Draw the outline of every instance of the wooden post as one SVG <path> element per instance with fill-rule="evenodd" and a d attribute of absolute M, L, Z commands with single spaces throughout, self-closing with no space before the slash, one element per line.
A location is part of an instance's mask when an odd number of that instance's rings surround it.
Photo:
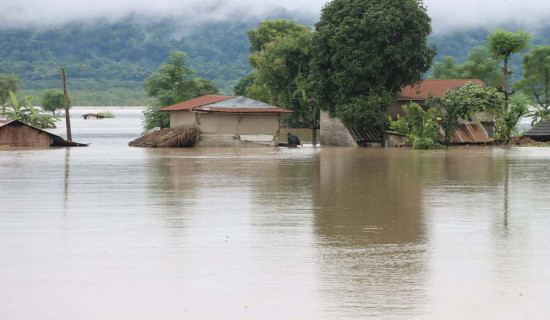
<path fill-rule="evenodd" d="M 60 68 L 62 73 L 63 87 L 64 96 L 65 112 L 66 119 L 67 139 L 68 141 L 72 141 L 71 127 L 70 122 L 69 108 L 68 97 L 67 87 L 66 78 L 65 68 L 61 67 L 63 68 Z"/>
<path fill-rule="evenodd" d="M 317 124 L 316 126 L 317 121 L 316 116 L 316 106 L 315 99 L 311 98 L 310 100 L 309 98 L 310 105 L 312 109 L 313 115 L 313 124 L 312 141 L 313 147 L 316 147 L 317 139 L 316 134 Z"/>

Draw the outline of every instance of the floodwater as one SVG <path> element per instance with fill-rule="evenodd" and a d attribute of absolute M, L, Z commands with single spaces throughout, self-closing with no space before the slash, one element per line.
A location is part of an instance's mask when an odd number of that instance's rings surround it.
<path fill-rule="evenodd" d="M 550 201 L 549 192 L 550 148 L 455 148 L 451 150 L 419 151 L 404 149 L 305 148 L 211 149 L 144 149 L 127 147 L 127 142 L 140 135 L 139 109 L 111 109 L 118 118 L 85 121 L 77 117 L 85 111 L 72 109 L 73 140 L 92 144 L 84 149 L 0 150 L 0 319 L 441 319 L 547 319 L 550 312 Z M 53 131 L 63 134 L 63 127 Z"/>

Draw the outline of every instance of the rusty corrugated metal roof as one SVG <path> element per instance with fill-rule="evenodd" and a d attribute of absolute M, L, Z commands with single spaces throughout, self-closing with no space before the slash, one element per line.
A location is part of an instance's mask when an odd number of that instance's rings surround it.
<path fill-rule="evenodd" d="M 447 89 L 455 90 L 465 85 L 469 82 L 476 85 L 485 85 L 482 80 L 476 79 L 427 79 L 418 84 L 404 87 L 401 91 L 399 100 L 426 100 L 431 96 L 435 96 L 442 97 Z"/>
<path fill-rule="evenodd" d="M 230 113 L 293 113 L 292 110 L 281 108 L 267 104 L 263 102 L 240 96 L 229 96 L 208 95 L 182 102 L 172 106 L 171 106 L 158 109 L 164 111 L 179 111 L 183 110 L 209 112 Z"/>
<path fill-rule="evenodd" d="M 461 122 L 458 129 L 452 133 L 451 141 L 454 143 L 458 143 L 462 144 L 465 143 L 469 144 L 484 143 L 489 143 L 494 141 L 489 137 L 487 132 L 483 126 L 479 123 L 473 123 Z M 439 134 L 442 140 L 445 135 L 443 130 L 441 128 Z"/>

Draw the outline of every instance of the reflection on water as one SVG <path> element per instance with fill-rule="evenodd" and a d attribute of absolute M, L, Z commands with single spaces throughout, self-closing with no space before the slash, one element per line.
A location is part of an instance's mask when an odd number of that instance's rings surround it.
<path fill-rule="evenodd" d="M 549 182 L 550 150 L 542 148 L 489 149 L 481 148 L 428 151 L 338 148 L 260 149 L 144 149 L 127 147 L 126 143 L 139 135 L 139 109 L 113 109 L 116 119 L 84 121 L 78 117 L 84 110 L 71 110 L 74 141 L 92 144 L 86 148 L 0 151 L 0 319 L 175 319 L 183 318 L 296 319 L 541 319 L 550 311 L 545 302 L 550 298 L 550 235 L 549 200 L 544 191 Z M 63 126 L 54 132 L 63 135 Z"/>

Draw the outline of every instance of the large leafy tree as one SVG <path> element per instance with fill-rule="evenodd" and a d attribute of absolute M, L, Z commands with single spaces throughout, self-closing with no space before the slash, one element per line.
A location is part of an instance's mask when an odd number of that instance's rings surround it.
<path fill-rule="evenodd" d="M 165 112 L 158 111 L 159 108 L 175 104 L 179 102 L 191 99 L 198 96 L 211 93 L 217 94 L 219 90 L 211 81 L 195 77 L 195 72 L 191 67 L 187 66 L 186 55 L 180 51 L 173 51 L 165 63 L 161 65 L 157 71 L 152 74 L 145 80 L 144 87 L 148 96 L 155 99 L 154 103 L 145 109 L 143 122 L 144 134 L 156 128 L 164 128 L 169 127 L 169 115 Z"/>
<path fill-rule="evenodd" d="M 523 78 L 516 84 L 518 88 L 520 88 L 538 104 L 537 109 L 531 116 L 533 116 L 533 125 L 539 122 L 550 118 L 550 45 L 545 45 L 543 46 L 537 46 L 523 56 L 522 64 L 523 68 Z"/>
<path fill-rule="evenodd" d="M 41 107 L 44 111 L 48 111 L 52 112 L 52 115 L 55 116 L 55 111 L 62 109 L 64 109 L 65 105 L 64 98 L 64 94 L 61 90 L 55 89 L 46 90 L 41 100 Z M 70 104 L 70 98 L 69 100 L 69 106 Z"/>
<path fill-rule="evenodd" d="M 320 20 L 315 26 L 316 31 L 313 40 L 311 70 L 309 81 L 312 93 L 320 107 L 338 117 L 348 126 L 367 125 L 382 130 L 387 124 L 386 111 L 395 100 L 401 87 L 415 83 L 421 80 L 424 73 L 429 69 L 436 52 L 435 48 L 426 44 L 426 40 L 431 31 L 430 20 L 422 1 L 412 0 L 333 0 L 323 8 Z"/>
<path fill-rule="evenodd" d="M 501 29 L 495 31 L 488 36 L 487 41 L 489 52 L 491 53 L 493 58 L 503 61 L 502 74 L 503 72 L 503 84 L 497 88 L 504 94 L 505 108 L 507 111 L 509 108 L 509 104 L 510 96 L 514 94 L 515 90 L 509 91 L 509 76 L 513 73 L 509 68 L 508 64 L 511 56 L 513 54 L 519 53 L 527 49 L 530 45 L 530 34 L 519 29 L 516 33 L 507 31 Z"/>
<path fill-rule="evenodd" d="M 284 20 L 265 21 L 260 24 L 257 30 L 249 30 L 249 34 L 252 45 L 251 49 L 260 49 L 249 56 L 249 61 L 255 72 L 255 82 L 248 91 L 248 96 L 263 96 L 263 101 L 295 111 L 294 113 L 283 120 L 283 125 L 293 127 L 303 127 L 311 125 L 312 116 L 308 100 L 309 96 L 306 92 L 306 82 L 309 69 L 311 40 L 312 34 L 310 28 L 296 24 L 292 21 Z M 257 35 L 265 35 L 260 38 L 264 41 L 260 46 Z"/>
<path fill-rule="evenodd" d="M 2 106 L 2 113 L 5 114 L 6 112 L 6 105 L 10 100 L 10 92 L 16 92 L 18 88 L 19 78 L 15 75 L 6 75 L 0 74 L 0 106 Z"/>

